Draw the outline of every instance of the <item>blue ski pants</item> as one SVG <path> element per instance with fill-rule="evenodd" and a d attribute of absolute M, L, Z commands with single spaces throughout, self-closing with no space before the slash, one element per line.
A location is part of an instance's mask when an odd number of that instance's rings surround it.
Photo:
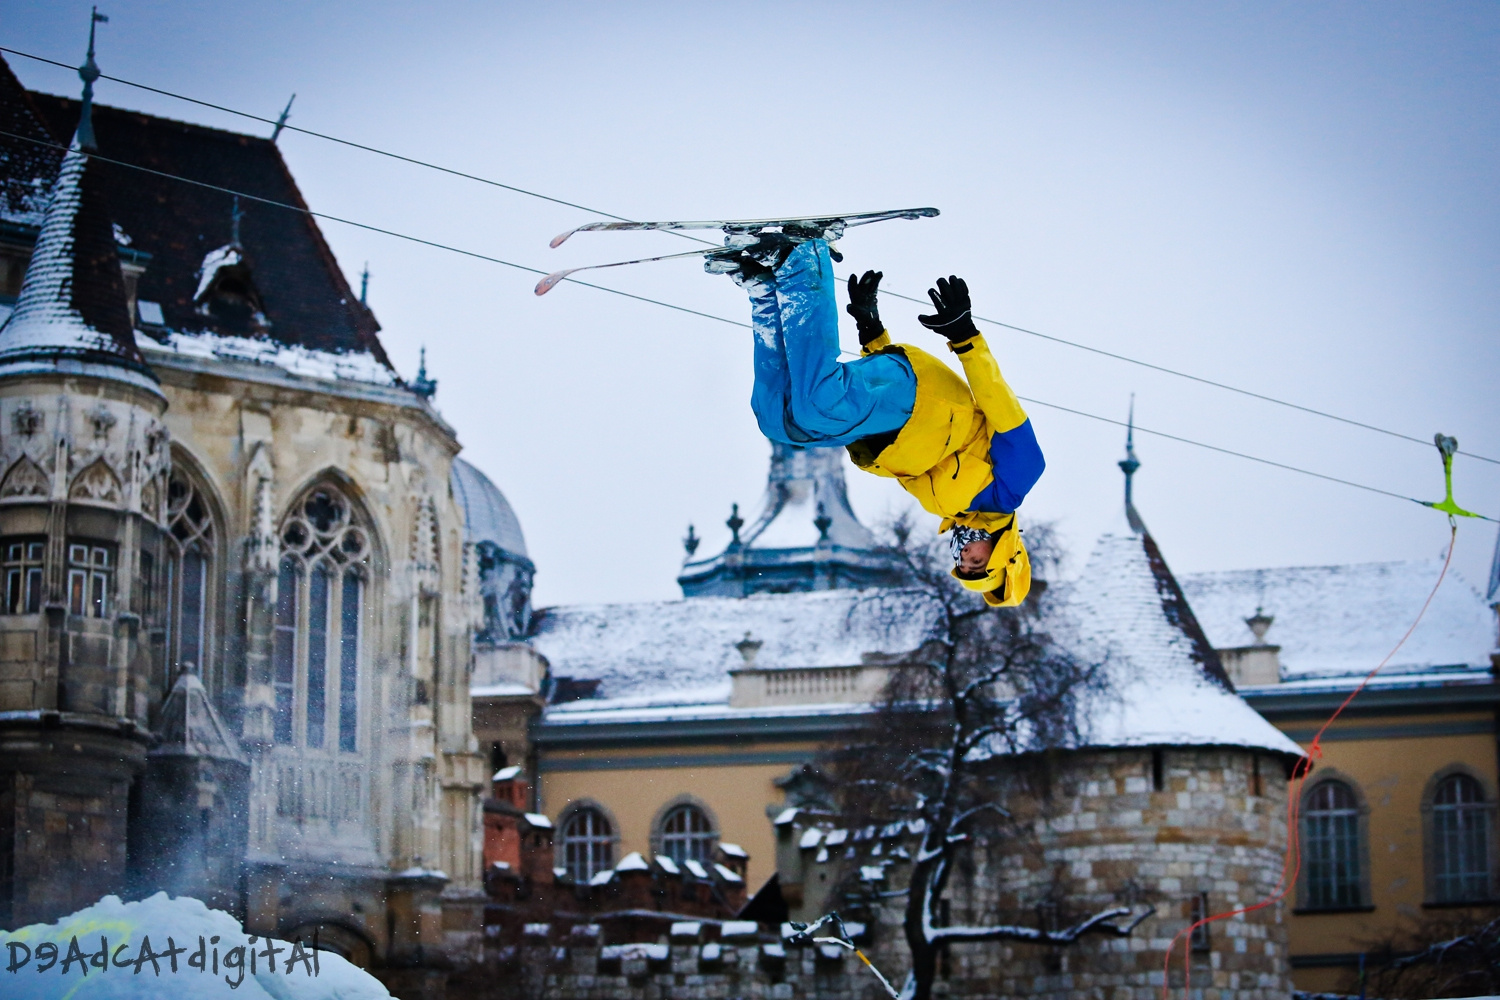
<path fill-rule="evenodd" d="M 750 298 L 754 339 L 754 384 L 751 404 L 762 433 L 773 440 L 804 447 L 843 446 L 866 436 L 899 430 L 911 415 L 916 395 L 916 378 L 906 358 L 893 354 L 878 354 L 840 362 L 834 275 L 826 241 L 814 240 L 799 244 L 772 277 L 745 281 Z"/>

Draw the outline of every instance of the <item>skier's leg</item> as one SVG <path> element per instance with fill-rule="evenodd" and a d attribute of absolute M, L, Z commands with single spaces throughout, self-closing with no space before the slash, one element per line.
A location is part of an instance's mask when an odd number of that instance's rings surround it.
<path fill-rule="evenodd" d="M 842 445 L 870 435 L 898 430 L 910 416 L 915 398 L 915 378 L 905 358 L 891 354 L 873 355 L 842 364 L 839 360 L 835 282 L 826 242 L 817 239 L 798 245 L 775 274 L 780 327 L 788 370 L 791 418 L 797 428 L 829 445 Z"/>
<path fill-rule="evenodd" d="M 806 443 L 787 424 L 790 378 L 786 358 L 774 277 L 767 273 L 764 277 L 747 277 L 739 282 L 748 294 L 750 302 L 754 352 L 753 356 L 754 376 L 751 405 L 761 431 L 767 438 L 784 443 Z"/>

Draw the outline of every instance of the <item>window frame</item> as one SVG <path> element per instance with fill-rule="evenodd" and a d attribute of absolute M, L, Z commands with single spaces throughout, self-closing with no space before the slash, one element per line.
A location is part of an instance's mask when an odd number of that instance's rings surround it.
<path fill-rule="evenodd" d="M 1370 892 L 1370 869 L 1368 819 L 1368 803 L 1358 783 L 1345 774 L 1329 768 L 1314 783 L 1303 791 L 1299 820 L 1299 834 L 1303 859 L 1298 883 L 1298 905 L 1293 913 L 1310 913 L 1368 912 L 1374 909 Z M 1353 804 L 1340 811 L 1353 820 L 1351 856 L 1356 868 L 1352 881 L 1354 899 L 1350 901 L 1315 901 L 1312 881 L 1317 863 L 1314 859 L 1312 819 L 1320 814 L 1311 808 L 1315 796 L 1324 788 L 1334 784 L 1341 786 L 1349 792 Z"/>
<path fill-rule="evenodd" d="M 689 845 L 702 843 L 704 853 L 700 856 L 692 855 L 692 859 L 706 865 L 712 865 L 722 832 L 714 814 L 704 803 L 691 796 L 680 796 L 665 805 L 659 812 L 653 824 L 652 849 L 655 854 L 668 857 L 680 864 L 690 856 L 686 851 L 681 858 L 672 852 L 675 844 Z M 699 816 L 708 829 L 700 831 L 672 831 L 668 828 L 675 818 L 691 814 Z"/>
<path fill-rule="evenodd" d="M 1463 907 L 1493 903 L 1496 898 L 1497 865 L 1500 855 L 1496 848 L 1497 821 L 1497 797 L 1491 784 L 1465 764 L 1454 763 L 1434 773 L 1424 790 L 1422 802 L 1423 851 L 1425 874 L 1424 908 Z M 1484 885 L 1482 893 L 1476 896 L 1447 896 L 1439 889 L 1442 878 L 1439 837 L 1437 828 L 1440 811 L 1446 810 L 1436 802 L 1447 783 L 1459 780 L 1471 781 L 1482 797 L 1469 808 L 1480 816 L 1484 825 L 1483 842 L 1485 853 Z"/>
<path fill-rule="evenodd" d="M 40 614 L 46 603 L 46 578 L 45 574 L 47 543 L 46 535 L 30 534 L 18 534 L 0 537 L 0 603 L 0 614 L 11 616 Z"/>
<path fill-rule="evenodd" d="M 174 447 L 161 523 L 162 533 L 159 570 L 159 598 L 154 593 L 150 599 L 161 609 L 163 692 L 169 691 L 186 663 L 192 662 L 196 673 L 210 690 L 219 690 L 220 651 L 223 566 L 227 565 L 224 553 L 225 519 L 218 495 L 197 462 L 182 449 Z M 186 656 L 183 647 L 189 556 L 197 554 L 198 568 L 196 659 Z M 186 493 L 173 497 L 174 486 L 185 486 Z M 200 514 L 192 514 L 195 500 Z"/>
<path fill-rule="evenodd" d="M 349 489 L 335 482 L 319 481 L 301 491 L 282 517 L 277 575 L 277 598 L 272 613 L 273 742 L 277 748 L 337 757 L 361 754 L 367 739 L 368 721 L 363 699 L 369 610 L 375 571 L 374 529 L 368 515 Z M 321 494 L 332 496 L 342 511 L 324 527 L 308 506 Z M 346 604 L 352 594 L 358 603 L 352 621 L 346 615 Z M 320 628 L 314 628 L 313 615 L 321 606 L 323 618 Z M 320 577 L 326 589 L 320 594 L 317 588 Z M 294 588 L 289 594 L 285 588 L 289 578 Z"/>
<path fill-rule="evenodd" d="M 574 885 L 587 885 L 592 877 L 602 871 L 613 869 L 618 862 L 617 856 L 620 837 L 619 826 L 612 814 L 601 804 L 592 800 L 582 800 L 570 803 L 558 822 L 556 846 L 562 852 L 556 866 L 563 869 Z M 579 838 L 570 832 L 574 823 L 584 817 L 596 817 L 607 829 L 603 832 L 590 832 Z M 582 866 L 575 863 L 573 848 L 581 838 L 586 851 Z M 603 865 L 593 866 L 595 851 L 603 853 Z"/>

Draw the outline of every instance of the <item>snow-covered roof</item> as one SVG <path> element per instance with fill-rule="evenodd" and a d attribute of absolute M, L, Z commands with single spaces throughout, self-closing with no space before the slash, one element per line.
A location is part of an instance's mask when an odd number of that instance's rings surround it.
<path fill-rule="evenodd" d="M 450 479 L 454 495 L 463 509 L 465 516 L 465 541 L 471 544 L 489 542 L 514 555 L 526 557 L 528 553 L 519 520 L 503 494 L 493 482 L 473 465 L 456 457 L 452 464 Z"/>
<path fill-rule="evenodd" d="M 135 344 L 112 228 L 90 157 L 74 141 L 63 160 L 14 309 L 0 329 L 0 372 L 40 371 L 60 368 L 127 382 L 156 391 L 156 383 Z"/>
<path fill-rule="evenodd" d="M 1123 527 L 1100 538 L 1081 577 L 1063 595 L 1065 611 L 1076 627 L 1082 653 L 1105 657 L 1104 686 L 1082 696 L 1079 715 L 1082 746 L 1103 747 L 1150 746 L 1242 746 L 1300 755 L 1301 749 L 1234 693 L 1152 537 Z"/>
<path fill-rule="evenodd" d="M 1379 663 L 1412 624 L 1442 570 L 1442 559 L 1417 561 L 1225 571 L 1184 575 L 1180 584 L 1215 648 L 1247 647 L 1256 641 L 1245 621 L 1259 610 L 1274 618 L 1264 641 L 1277 646 L 1286 680 L 1363 675 Z M 1419 626 L 1382 673 L 1416 672 L 1459 667 L 1487 668 L 1496 637 L 1495 614 L 1471 585 L 1451 569 Z"/>
<path fill-rule="evenodd" d="M 728 700 L 730 670 L 745 666 L 737 645 L 748 634 L 761 644 L 753 665 L 767 669 L 849 666 L 912 652 L 933 636 L 942 610 L 936 598 L 919 589 L 870 589 L 758 595 L 743 598 L 703 597 L 671 601 L 554 607 L 537 613 L 532 644 L 550 663 L 554 676 L 599 680 L 599 698 L 654 700 L 660 696 L 680 700 L 691 694 L 697 703 Z M 558 708 L 587 708 L 587 701 Z"/>
<path fill-rule="evenodd" d="M 333 381 L 342 380 L 385 386 L 398 385 L 396 373 L 373 354 L 366 351 L 339 353 L 300 346 L 269 339 L 211 334 L 173 332 L 165 333 L 160 340 L 143 334 L 136 335 L 136 343 L 147 355 L 240 361 L 273 366 L 296 375 Z"/>

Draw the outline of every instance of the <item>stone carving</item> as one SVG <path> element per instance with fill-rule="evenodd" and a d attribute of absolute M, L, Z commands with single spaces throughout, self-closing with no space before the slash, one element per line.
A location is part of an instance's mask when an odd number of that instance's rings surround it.
<path fill-rule="evenodd" d="M 169 433 L 166 427 L 152 421 L 145 435 L 146 451 L 147 456 L 154 456 L 165 453 L 165 446 L 169 437 Z"/>
<path fill-rule="evenodd" d="M 411 555 L 413 572 L 418 586 L 423 593 L 437 594 L 440 582 L 439 541 L 435 502 L 429 495 L 418 500 L 413 519 L 412 546 Z"/>
<path fill-rule="evenodd" d="M 95 438 L 106 438 L 117 422 L 117 418 L 102 402 L 85 415 L 93 429 Z"/>
<path fill-rule="evenodd" d="M 16 434 L 22 437 L 30 437 L 41 431 L 43 424 L 43 414 L 28 402 L 23 402 L 12 411 L 12 422 Z"/>
<path fill-rule="evenodd" d="M 50 484 L 48 475 L 29 457 L 22 456 L 9 469 L 0 483 L 0 498 L 27 497 L 48 497 Z"/>
<path fill-rule="evenodd" d="M 74 479 L 69 492 L 69 499 L 109 503 L 118 503 L 122 494 L 120 480 L 103 460 L 99 458 L 79 473 Z"/>
<path fill-rule="evenodd" d="M 146 481 L 142 489 L 141 500 L 142 513 L 154 521 L 161 523 L 161 490 L 157 476 Z"/>
<path fill-rule="evenodd" d="M 246 543 L 246 564 L 248 570 L 272 573 L 276 571 L 279 545 L 275 527 L 273 504 L 273 482 L 274 474 L 270 456 L 270 448 L 264 441 L 256 444 L 247 469 L 248 494 L 251 499 L 250 533 Z"/>

